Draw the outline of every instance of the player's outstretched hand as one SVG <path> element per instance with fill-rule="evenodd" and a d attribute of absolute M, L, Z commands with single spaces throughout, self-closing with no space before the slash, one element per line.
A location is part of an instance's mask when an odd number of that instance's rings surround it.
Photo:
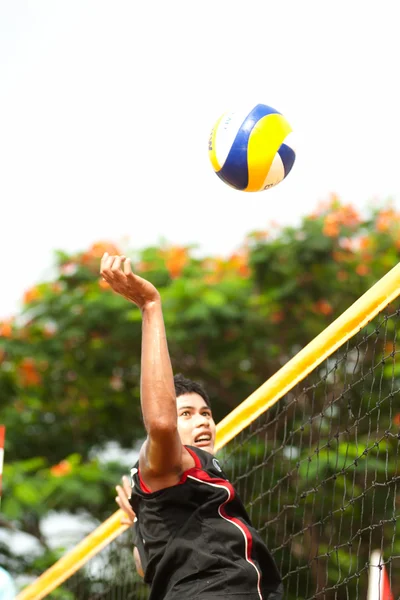
<path fill-rule="evenodd" d="M 129 499 L 131 495 L 131 487 L 127 476 L 122 476 L 122 486 L 118 485 L 117 484 L 116 488 L 118 495 L 115 499 L 116 502 L 119 506 L 125 513 L 126 517 L 121 518 L 121 524 L 132 526 L 135 518 L 135 513 L 132 508 L 130 504 Z"/>
<path fill-rule="evenodd" d="M 158 291 L 151 283 L 144 279 L 133 273 L 131 268 L 130 259 L 122 255 L 118 256 L 111 256 L 105 253 L 101 260 L 100 272 L 103 278 L 115 292 L 135 303 L 141 310 L 151 303 L 159 300 L 160 296 Z"/>

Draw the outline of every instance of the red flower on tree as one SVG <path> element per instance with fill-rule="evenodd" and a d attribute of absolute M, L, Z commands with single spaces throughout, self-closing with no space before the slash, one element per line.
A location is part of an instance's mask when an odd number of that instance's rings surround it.
<path fill-rule="evenodd" d="M 314 303 L 313 307 L 315 312 L 322 314 L 326 316 L 330 315 L 333 311 L 333 308 L 329 302 L 325 299 L 322 299 Z"/>
<path fill-rule="evenodd" d="M 61 462 L 55 465 L 50 468 L 50 473 L 55 477 L 61 477 L 67 475 L 72 471 L 72 467 L 70 463 L 66 460 L 62 460 Z"/>
<path fill-rule="evenodd" d="M 9 338 L 13 337 L 12 336 L 12 320 L 10 319 L 0 323 L 0 337 Z"/>
<path fill-rule="evenodd" d="M 23 303 L 26 304 L 30 304 L 30 303 L 40 299 L 42 295 L 38 289 L 37 287 L 33 287 L 27 290 L 26 290 L 23 296 Z"/>
<path fill-rule="evenodd" d="M 21 382 L 22 386 L 26 387 L 39 385 L 41 382 L 41 376 L 36 367 L 35 361 L 31 358 L 28 357 L 23 359 L 19 365 L 18 369 Z"/>
<path fill-rule="evenodd" d="M 165 260 L 166 267 L 170 275 L 173 279 L 180 276 L 189 259 L 187 249 L 183 247 L 172 247 L 166 251 Z"/>

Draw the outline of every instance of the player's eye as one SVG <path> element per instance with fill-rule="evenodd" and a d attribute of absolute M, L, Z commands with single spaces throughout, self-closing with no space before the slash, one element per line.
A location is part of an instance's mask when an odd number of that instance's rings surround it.
<path fill-rule="evenodd" d="M 183 411 L 181 414 L 181 416 L 189 416 L 190 414 L 190 412 L 188 411 Z"/>

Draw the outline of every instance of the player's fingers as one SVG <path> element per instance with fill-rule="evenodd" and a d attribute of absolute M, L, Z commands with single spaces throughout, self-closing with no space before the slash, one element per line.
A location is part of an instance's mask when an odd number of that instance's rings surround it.
<path fill-rule="evenodd" d="M 122 480 L 123 488 L 126 494 L 128 499 L 130 498 L 132 492 L 132 488 L 129 481 L 128 477 L 124 476 L 123 475 Z"/>
<path fill-rule="evenodd" d="M 109 256 L 107 252 L 105 252 L 102 257 L 101 259 L 100 266 L 100 271 L 102 271 L 104 267 L 105 262 Z"/>
<path fill-rule="evenodd" d="M 122 478 L 122 486 L 120 485 L 118 486 L 121 491 L 122 489 L 122 492 L 126 498 L 129 498 L 130 492 L 130 488 L 131 490 L 128 479 L 125 475 Z"/>
<path fill-rule="evenodd" d="M 130 506 L 127 496 L 124 489 L 119 485 L 117 485 L 116 488 L 118 495 L 119 499 L 126 504 Z"/>
<path fill-rule="evenodd" d="M 114 273 L 121 270 L 120 269 L 121 265 L 124 258 L 125 257 L 119 256 L 115 256 L 112 266 L 110 267 L 112 272 Z"/>
<path fill-rule="evenodd" d="M 129 258 L 126 258 L 124 264 L 124 274 L 128 276 L 134 274 L 132 273 L 131 262 Z"/>
<path fill-rule="evenodd" d="M 122 510 L 124 510 L 125 513 L 125 507 L 124 503 L 118 495 L 115 499 L 116 502 Z"/>
<path fill-rule="evenodd" d="M 115 500 L 118 505 L 130 519 L 131 515 L 128 508 L 121 498 L 118 495 L 115 499 Z"/>
<path fill-rule="evenodd" d="M 118 493 L 118 497 L 116 499 L 117 504 L 130 516 L 134 516 L 134 512 L 128 500 L 124 491 L 120 486 L 116 486 L 116 489 Z"/>
<path fill-rule="evenodd" d="M 102 266 L 101 273 L 103 277 L 110 277 L 113 264 L 116 257 L 107 255 L 102 264 Z"/>
<path fill-rule="evenodd" d="M 120 524 L 125 524 L 130 526 L 133 524 L 135 516 L 133 515 L 127 514 L 123 506 L 121 506 L 121 503 L 116 499 L 117 503 L 120 507 L 124 514 L 121 518 L 120 522 L 122 523 Z"/>

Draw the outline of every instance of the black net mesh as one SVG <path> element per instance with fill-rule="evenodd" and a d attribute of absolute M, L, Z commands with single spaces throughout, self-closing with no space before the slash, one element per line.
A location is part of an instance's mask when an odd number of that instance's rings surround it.
<path fill-rule="evenodd" d="M 379 316 L 313 372 L 298 386 L 233 440 L 219 455 L 225 470 L 244 502 L 254 525 L 264 538 L 282 573 L 286 599 L 366 600 L 371 550 L 381 550 L 395 599 L 400 596 L 400 535 L 398 478 L 400 415 L 400 363 L 396 342 L 400 310 L 394 311 Z M 89 599 L 145 599 L 147 591 L 135 574 L 128 532 L 101 553 L 50 597 Z"/>
<path fill-rule="evenodd" d="M 399 311 L 379 317 L 321 365 L 295 389 L 238 436 L 224 452 L 230 475 L 245 502 L 254 525 L 261 532 L 283 575 L 286 599 L 366 599 L 370 554 L 373 549 L 381 550 L 394 594 L 400 595 L 400 550 L 398 505 L 400 401 L 400 362 L 396 345 Z"/>

